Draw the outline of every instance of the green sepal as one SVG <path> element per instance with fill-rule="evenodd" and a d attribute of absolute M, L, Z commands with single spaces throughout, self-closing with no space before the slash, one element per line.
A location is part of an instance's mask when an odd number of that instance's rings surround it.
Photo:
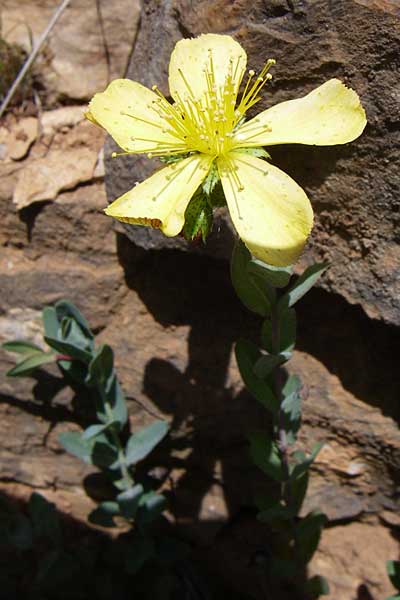
<path fill-rule="evenodd" d="M 200 192 L 195 194 L 187 206 L 185 213 L 185 223 L 182 231 L 184 238 L 188 241 L 192 241 L 201 238 L 205 244 L 205 242 L 212 228 L 213 218 L 212 209 L 204 193 Z"/>
<path fill-rule="evenodd" d="M 234 152 L 251 155 L 256 157 L 268 160 L 272 159 L 271 158 L 271 156 L 264 148 L 260 147 L 250 147 L 246 148 L 240 148 L 236 150 Z"/>
<path fill-rule="evenodd" d="M 167 164 L 172 164 L 177 163 L 189 157 L 190 153 L 183 153 L 181 154 L 169 155 L 159 156 L 158 159 L 163 163 L 169 165 Z"/>
<path fill-rule="evenodd" d="M 214 189 L 216 185 L 220 180 L 217 166 L 215 160 L 211 166 L 206 177 L 202 183 L 202 189 L 204 193 L 208 196 L 210 196 Z"/>

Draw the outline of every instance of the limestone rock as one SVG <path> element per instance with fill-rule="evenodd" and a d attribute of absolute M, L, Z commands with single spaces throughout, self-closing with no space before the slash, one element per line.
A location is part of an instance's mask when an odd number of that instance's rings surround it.
<path fill-rule="evenodd" d="M 277 59 L 273 81 L 260 108 L 303 95 L 330 78 L 338 77 L 358 92 L 366 109 L 369 124 L 362 136 L 350 145 L 334 147 L 278 146 L 271 148 L 272 162 L 291 175 L 309 194 L 316 213 L 316 224 L 304 261 L 314 258 L 330 260 L 332 266 L 324 284 L 325 288 L 341 295 L 351 304 L 360 304 L 369 317 L 400 325 L 400 290 L 398 230 L 400 172 L 398 166 L 399 122 L 399 83 L 396 75 L 400 29 L 397 2 L 368 0 L 339 0 L 334 3 L 319 1 L 308 3 L 279 0 L 266 3 L 261 0 L 253 1 L 251 12 L 245 0 L 233 3 L 222 0 L 215 2 L 183 0 L 164 1 L 150 0 L 144 6 L 140 29 L 128 72 L 129 77 L 149 86 L 155 83 L 168 95 L 167 71 L 170 53 L 178 39 L 210 31 L 232 34 L 246 49 L 251 67 L 259 68 L 270 55 Z M 148 175 L 153 167 L 142 158 L 109 159 L 113 145 L 109 144 L 106 154 L 106 181 L 109 199 L 113 200 Z M 159 233 L 130 226 L 128 234 L 133 241 L 144 248 L 183 247 L 182 240 L 162 240 Z M 209 246 L 206 251 L 221 257 L 229 255 L 232 232 L 224 225 L 216 227 L 211 237 L 212 251 Z"/>
<path fill-rule="evenodd" d="M 84 148 L 75 150 L 63 151 L 54 150 L 44 158 L 33 161 L 21 171 L 13 196 L 13 202 L 19 211 L 35 202 L 54 200 L 60 191 L 71 189 L 75 187 L 80 183 L 86 182 L 92 179 L 97 159 L 97 153 Z"/>
<path fill-rule="evenodd" d="M 27 117 L 20 120 L 11 130 L 8 134 L 6 141 L 5 139 L 6 149 L 5 158 L 9 158 L 13 160 L 19 160 L 25 157 L 28 152 L 30 147 L 37 137 L 39 131 L 38 120 L 33 117 Z"/>
<path fill-rule="evenodd" d="M 94 93 L 105 88 L 109 79 L 122 76 L 125 70 L 135 35 L 140 12 L 139 0 L 115 0 L 99 3 L 101 13 L 97 12 L 96 3 L 91 0 L 82 0 L 78 2 L 71 2 L 57 23 L 41 55 L 40 70 L 50 95 L 82 100 L 88 100 Z M 22 0 L 16 3 L 11 0 L 5 0 L 2 4 L 2 28 L 8 42 L 17 42 L 29 52 L 31 51 L 31 34 L 35 42 L 46 27 L 54 11 L 59 5 L 58 0 Z"/>

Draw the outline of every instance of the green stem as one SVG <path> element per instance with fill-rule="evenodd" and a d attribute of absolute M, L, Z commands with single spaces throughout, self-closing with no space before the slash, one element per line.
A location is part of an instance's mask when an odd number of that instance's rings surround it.
<path fill-rule="evenodd" d="M 129 471 L 128 465 L 126 463 L 126 458 L 125 453 L 118 434 L 113 425 L 108 430 L 112 438 L 114 444 L 117 449 L 118 459 L 122 476 L 130 487 L 134 482 L 134 481 Z M 106 398 L 106 394 L 102 385 L 98 384 L 98 388 L 104 408 L 106 414 L 110 422 L 114 420 L 114 416 L 111 407 Z"/>
<path fill-rule="evenodd" d="M 281 405 L 283 400 L 282 395 L 283 382 L 282 377 L 282 373 L 278 365 L 273 371 L 274 391 L 280 406 L 277 422 L 277 436 L 278 448 L 280 455 L 284 476 L 284 480 L 282 484 L 282 496 L 288 506 L 291 504 L 291 498 L 289 481 L 290 475 L 288 453 L 288 446 L 286 432 L 284 425 L 284 414 L 281 409 Z M 273 355 L 279 355 L 280 351 L 280 322 L 277 303 L 275 302 L 272 307 L 271 316 L 271 330 Z"/>

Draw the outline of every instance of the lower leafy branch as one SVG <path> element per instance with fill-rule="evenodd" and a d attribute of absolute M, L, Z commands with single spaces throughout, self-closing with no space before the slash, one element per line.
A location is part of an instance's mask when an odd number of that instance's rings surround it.
<path fill-rule="evenodd" d="M 317 444 L 309 455 L 295 448 L 301 421 L 302 385 L 297 375 L 287 375 L 282 366 L 291 358 L 296 339 L 296 315 L 293 305 L 308 292 L 326 268 L 327 264 L 315 264 L 309 267 L 292 283 L 292 267 L 276 268 L 254 259 L 240 240 L 234 249 L 231 266 L 231 276 L 234 287 L 240 299 L 247 308 L 263 317 L 261 329 L 261 347 L 247 340 L 238 340 L 236 347 L 236 358 L 243 381 L 253 396 L 268 412 L 273 421 L 271 431 L 255 431 L 250 436 L 250 452 L 252 459 L 268 478 L 276 482 L 275 492 L 257 498 L 258 519 L 268 525 L 272 533 L 271 557 L 267 563 L 267 576 L 270 581 L 278 581 L 301 589 L 307 598 L 313 599 L 330 592 L 324 577 L 316 576 L 307 581 L 303 574 L 317 547 L 326 518 L 316 510 L 300 518 L 300 512 L 307 490 L 309 478 L 309 469 L 323 444 Z"/>
<path fill-rule="evenodd" d="M 126 557 L 125 566 L 128 572 L 134 573 L 149 559 L 157 559 L 158 548 L 151 527 L 166 508 L 166 498 L 143 483 L 136 480 L 136 466 L 152 452 L 168 433 L 168 423 L 158 420 L 130 435 L 126 401 L 115 371 L 113 351 L 108 344 L 95 348 L 94 337 L 85 318 L 73 304 L 64 300 L 43 309 L 44 339 L 50 349 L 45 351 L 32 343 L 19 340 L 7 342 L 3 346 L 6 350 L 19 354 L 22 359 L 8 372 L 9 376 L 30 376 L 35 369 L 47 363 L 56 362 L 64 377 L 72 384 L 82 385 L 92 392 L 87 396 L 95 399 L 94 413 L 97 420 L 83 431 L 64 432 L 59 437 L 59 441 L 66 450 L 87 463 L 97 466 L 112 484 L 113 497 L 100 503 L 88 517 L 91 522 L 107 527 L 115 526 L 115 517 L 122 518 L 133 525 L 135 536 Z"/>

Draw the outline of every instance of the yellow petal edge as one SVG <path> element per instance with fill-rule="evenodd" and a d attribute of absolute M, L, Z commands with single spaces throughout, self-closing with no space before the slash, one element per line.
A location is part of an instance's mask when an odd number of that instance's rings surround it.
<path fill-rule="evenodd" d="M 218 159 L 218 167 L 231 218 L 239 236 L 253 255 L 264 262 L 277 266 L 286 266 L 295 262 L 303 250 L 313 225 L 313 212 L 308 197 L 300 186 L 280 169 L 258 158 L 234 151 L 229 157 Z M 236 181 L 240 182 L 242 189 L 237 189 Z"/>
<path fill-rule="evenodd" d="M 367 123 L 365 111 L 356 92 L 345 86 L 339 79 L 331 79 L 301 98 L 282 102 L 262 112 L 242 126 L 238 131 L 235 137 L 235 147 L 297 143 L 311 145 L 331 145 L 342 144 L 353 141 L 361 134 Z"/>
<path fill-rule="evenodd" d="M 196 190 L 206 176 L 211 165 L 212 157 L 204 155 L 195 155 L 163 168 L 116 200 L 105 209 L 106 214 L 126 223 L 151 226 L 162 230 L 165 235 L 172 236 L 179 234 L 183 227 L 185 211 L 190 200 Z"/>

